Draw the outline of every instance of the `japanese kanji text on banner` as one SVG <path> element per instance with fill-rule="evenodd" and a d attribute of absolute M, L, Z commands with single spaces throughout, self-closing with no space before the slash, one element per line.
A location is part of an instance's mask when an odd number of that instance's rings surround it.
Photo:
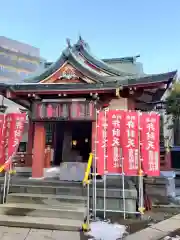
<path fill-rule="evenodd" d="M 128 176 L 134 176 L 138 174 L 139 162 L 139 142 L 138 133 L 139 129 L 138 122 L 138 112 L 132 112 L 128 111 L 124 113 L 126 114 L 125 115 L 123 141 L 123 151 L 124 161 L 123 159 L 124 167 L 124 174 Z"/>
<path fill-rule="evenodd" d="M 124 111 L 118 110 L 112 110 L 108 112 L 108 128 L 107 132 L 108 137 L 107 148 L 107 169 L 108 173 L 122 173 L 122 151 L 123 133 L 124 115 Z"/>
<path fill-rule="evenodd" d="M 6 115 L 5 128 L 4 134 L 5 136 L 4 140 L 5 158 L 5 168 L 8 167 L 8 166 L 12 160 L 12 158 L 14 154 L 17 150 L 22 137 L 23 132 L 24 128 L 24 124 L 26 119 L 26 114 L 24 113 L 12 113 Z"/>
<path fill-rule="evenodd" d="M 141 151 L 142 163 L 143 171 L 149 176 L 159 176 L 160 174 L 160 158 L 159 135 L 159 131 L 160 131 L 159 127 L 160 121 L 160 117 L 158 114 L 154 113 L 143 113 L 140 118 L 141 134 Z"/>
<path fill-rule="evenodd" d="M 106 129 L 107 127 L 105 123 L 106 121 L 105 117 L 105 113 L 104 111 L 100 111 L 98 115 L 97 124 L 97 148 L 96 153 L 97 151 L 95 158 L 96 156 L 97 166 L 97 173 L 100 175 L 104 175 L 105 167 L 104 162 L 105 164 L 104 153 L 105 152 L 104 148 L 107 148 L 107 144 Z"/>

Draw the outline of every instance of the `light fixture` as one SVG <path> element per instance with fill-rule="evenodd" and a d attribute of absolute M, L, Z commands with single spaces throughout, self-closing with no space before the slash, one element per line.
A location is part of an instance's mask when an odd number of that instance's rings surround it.
<path fill-rule="evenodd" d="M 77 145 L 77 141 L 75 140 L 73 140 L 72 143 L 73 146 L 76 146 Z"/>

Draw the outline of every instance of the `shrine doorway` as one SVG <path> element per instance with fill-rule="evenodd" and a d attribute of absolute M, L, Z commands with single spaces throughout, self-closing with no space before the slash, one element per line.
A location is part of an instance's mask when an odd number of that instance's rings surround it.
<path fill-rule="evenodd" d="M 55 131 L 54 138 L 55 136 L 54 147 L 54 152 L 53 165 L 55 166 L 59 166 L 64 162 L 78 162 L 87 163 L 89 156 L 90 151 L 91 153 L 91 148 L 92 126 L 92 122 L 90 121 L 62 121 L 60 122 L 56 122 L 55 125 Z"/>

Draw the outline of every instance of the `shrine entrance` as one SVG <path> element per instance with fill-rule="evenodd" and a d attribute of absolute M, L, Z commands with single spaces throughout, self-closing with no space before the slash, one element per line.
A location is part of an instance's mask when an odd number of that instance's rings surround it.
<path fill-rule="evenodd" d="M 92 122 L 90 121 L 62 121 L 54 123 L 55 127 L 54 130 L 54 145 L 53 143 L 54 155 L 52 161 L 52 165 L 55 166 L 59 166 L 64 162 L 78 162 L 87 163 L 89 155 L 91 151 L 91 144 L 92 126 Z"/>

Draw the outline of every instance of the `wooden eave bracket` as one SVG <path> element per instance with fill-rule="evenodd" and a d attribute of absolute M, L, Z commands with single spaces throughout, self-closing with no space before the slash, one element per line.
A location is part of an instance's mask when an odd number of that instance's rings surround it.
<path fill-rule="evenodd" d="M 11 99 L 16 99 L 17 98 L 16 94 L 12 91 L 8 89 L 7 91 L 6 89 L 5 96 L 6 98 Z"/>

